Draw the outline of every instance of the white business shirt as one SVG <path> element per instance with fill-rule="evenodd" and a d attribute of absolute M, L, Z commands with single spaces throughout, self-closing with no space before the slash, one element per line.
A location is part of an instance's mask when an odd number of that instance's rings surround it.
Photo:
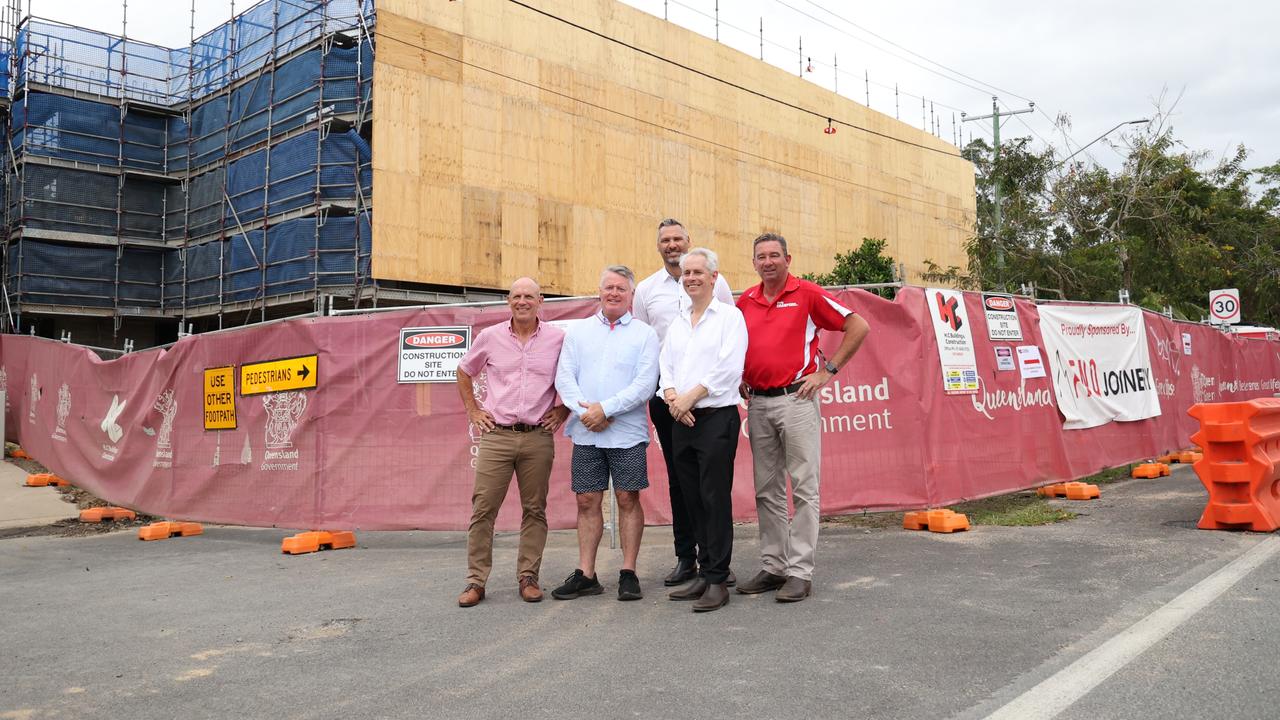
<path fill-rule="evenodd" d="M 649 441 L 649 424 L 647 404 L 658 377 L 659 344 L 655 333 L 648 325 L 636 321 L 630 312 L 612 323 L 598 310 L 592 317 L 575 322 L 566 333 L 556 370 L 555 385 L 564 405 L 572 411 L 565 426 L 566 435 L 576 444 L 610 448 L 627 448 Z M 579 419 L 587 410 L 580 406 L 579 401 L 599 402 L 605 415 L 614 421 L 605 430 L 598 432 L 587 429 Z"/>
<path fill-rule="evenodd" d="M 670 325 L 660 353 L 660 378 L 658 396 L 663 398 L 665 389 L 672 388 L 679 394 L 701 384 L 709 393 L 694 405 L 699 408 L 712 408 L 733 405 L 739 401 L 738 387 L 741 381 L 748 342 L 746 323 L 740 310 L 732 304 L 712 300 L 697 325 L 693 326 L 691 321 L 692 305 L 684 307 Z"/>
<path fill-rule="evenodd" d="M 653 327 L 660 341 L 665 339 L 668 327 L 683 308 L 689 306 L 691 302 L 679 279 L 671 276 L 665 266 L 638 284 L 634 295 L 632 311 L 635 317 Z M 730 305 L 734 304 L 733 296 L 729 285 L 722 275 L 718 275 L 714 288 L 714 299 Z"/>

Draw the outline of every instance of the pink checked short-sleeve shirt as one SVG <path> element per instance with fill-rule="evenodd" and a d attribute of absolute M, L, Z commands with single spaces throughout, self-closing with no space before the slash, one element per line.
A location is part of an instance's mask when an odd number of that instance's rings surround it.
<path fill-rule="evenodd" d="M 485 372 L 485 393 L 481 404 L 499 425 L 538 424 L 545 413 L 553 407 L 557 396 L 554 384 L 557 363 L 565 335 L 561 329 L 540 321 L 535 332 L 522 347 L 508 321 L 480 330 L 467 354 L 459 361 L 459 368 L 473 378 Z"/>

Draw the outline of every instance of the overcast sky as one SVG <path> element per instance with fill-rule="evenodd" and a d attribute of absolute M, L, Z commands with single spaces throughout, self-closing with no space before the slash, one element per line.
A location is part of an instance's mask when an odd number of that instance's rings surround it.
<path fill-rule="evenodd" d="M 853 2 L 834 0 L 720 0 L 720 41 L 758 57 L 763 17 L 766 62 L 799 72 L 799 41 L 815 70 L 804 77 L 832 89 L 839 65 L 839 92 L 866 103 L 866 77 L 870 78 L 870 107 L 922 127 L 921 96 L 931 102 L 941 138 L 991 136 L 990 121 L 960 123 L 958 114 L 989 115 L 992 95 L 998 95 L 1003 108 L 1021 109 L 1034 100 L 1037 111 L 1008 118 L 1003 136 L 1035 136 L 1037 144 L 1052 143 L 1062 158 L 1121 122 L 1153 116 L 1161 94 L 1176 135 L 1189 149 L 1208 151 L 1211 163 L 1242 144 L 1251 149 L 1253 166 L 1280 162 L 1280 43 L 1274 39 L 1280 24 L 1280 3 L 1232 0 L 1211 5 L 1187 0 L 1034 2 Z M 187 45 L 191 18 L 187 0 L 129 0 L 129 36 L 169 46 Z M 34 15 L 117 33 L 121 26 L 120 3 L 107 0 L 32 0 Z M 667 0 L 668 19 L 712 38 L 715 33 L 715 0 Z M 197 35 L 229 16 L 227 0 L 197 0 Z M 1091 145 L 1086 156 L 1112 168 L 1120 158 L 1104 141 Z M 626 0 L 628 4 L 663 17 L 664 0 Z M 1066 139 L 1052 120 L 1064 112 L 1072 123 Z M 894 101 L 894 83 L 899 87 L 898 110 Z M 1119 130 L 1107 139 L 1120 140 Z M 238 11 L 251 4 L 241 0 Z"/>

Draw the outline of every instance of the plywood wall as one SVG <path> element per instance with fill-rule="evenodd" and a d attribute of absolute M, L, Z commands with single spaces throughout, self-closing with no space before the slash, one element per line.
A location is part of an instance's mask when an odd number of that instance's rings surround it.
<path fill-rule="evenodd" d="M 602 266 L 622 262 L 644 276 L 661 266 L 655 247 L 657 222 L 664 217 L 680 218 L 696 243 L 716 249 L 730 285 L 740 290 L 757 281 L 750 264 L 751 240 L 765 230 L 788 237 L 795 272 L 829 271 L 835 254 L 857 246 L 863 237 L 886 238 L 890 255 L 905 264 L 909 279 L 918 278 L 926 258 L 943 265 L 966 265 L 962 245 L 971 233 L 975 215 L 973 169 L 950 144 L 718 43 L 611 0 L 529 0 L 543 14 L 507 0 L 379 0 L 374 75 L 374 276 L 381 279 L 503 289 L 519 275 L 534 275 L 551 294 L 594 294 Z M 778 100 L 851 123 L 833 135 L 823 134 L 824 121 Z M 760 92 L 763 98 L 714 78 Z"/>

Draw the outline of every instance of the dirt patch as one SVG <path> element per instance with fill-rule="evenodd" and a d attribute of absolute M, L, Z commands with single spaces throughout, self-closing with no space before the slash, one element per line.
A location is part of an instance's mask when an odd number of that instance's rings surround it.
<path fill-rule="evenodd" d="M 83 523 L 74 518 L 60 521 L 47 525 L 33 527 L 0 529 L 0 539 L 39 536 L 80 537 L 134 529 L 155 521 L 159 518 L 139 513 L 136 519 L 131 521 L 106 521 L 99 523 Z M 56 487 L 62 500 L 73 505 L 79 510 L 109 506 L 109 503 L 80 488 L 73 486 Z M 5 461 L 20 468 L 28 474 L 37 474 L 50 472 L 44 465 L 32 459 L 5 457 Z"/>

